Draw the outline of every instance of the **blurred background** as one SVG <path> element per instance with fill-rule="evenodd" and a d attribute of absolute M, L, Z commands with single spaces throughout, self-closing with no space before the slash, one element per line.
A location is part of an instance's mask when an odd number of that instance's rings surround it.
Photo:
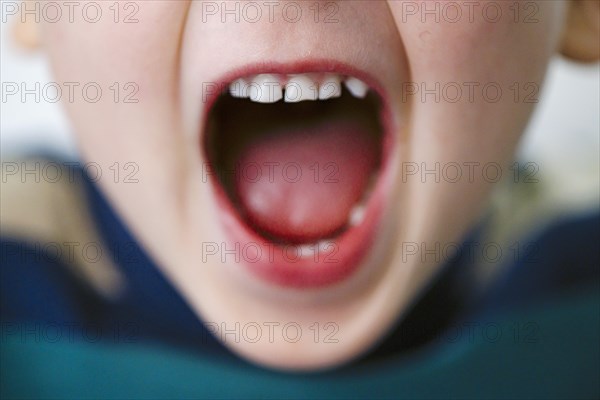
<path fill-rule="evenodd" d="M 598 207 L 600 200 L 600 69 L 598 64 L 585 65 L 573 63 L 557 56 L 551 64 L 545 86 L 538 96 L 540 101 L 521 144 L 517 159 L 521 162 L 536 162 L 548 188 L 552 188 L 554 201 L 568 207 L 583 208 Z M 0 129 L 0 153 L 4 156 L 42 149 L 71 158 L 77 158 L 76 144 L 67 120 L 60 104 L 43 101 L 22 103 L 19 96 L 10 96 L 1 102 Z M 28 52 L 17 47 L 11 37 L 11 20 L 1 26 L 1 60 L 0 71 L 3 84 L 7 82 L 25 83 L 27 87 L 32 87 L 38 81 L 42 86 L 52 80 L 47 61 L 41 52 Z"/>

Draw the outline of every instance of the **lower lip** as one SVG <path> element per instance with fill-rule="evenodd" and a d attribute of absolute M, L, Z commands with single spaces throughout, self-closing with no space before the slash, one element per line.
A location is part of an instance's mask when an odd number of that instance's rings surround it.
<path fill-rule="evenodd" d="M 257 66 L 246 69 L 223 79 L 223 87 L 240 76 L 248 76 L 258 73 L 270 73 L 283 74 L 313 72 L 334 72 L 340 74 L 354 76 L 364 81 L 377 92 L 381 100 L 380 120 L 383 128 L 383 136 L 382 163 L 377 181 L 367 201 L 362 222 L 355 226 L 349 228 L 336 237 L 324 240 L 320 244 L 294 245 L 282 245 L 270 242 L 256 232 L 242 220 L 220 183 L 213 175 L 210 179 L 215 195 L 219 218 L 223 226 L 227 242 L 224 246 L 242 256 L 238 260 L 252 275 L 265 282 L 282 287 L 301 289 L 321 288 L 338 284 L 347 280 L 363 265 L 376 239 L 382 219 L 385 201 L 389 197 L 390 153 L 393 148 L 392 121 L 388 103 L 380 86 L 364 73 L 343 65 L 327 61 L 281 66 Z M 205 111 L 206 115 L 218 97 L 218 93 L 208 100 Z"/>

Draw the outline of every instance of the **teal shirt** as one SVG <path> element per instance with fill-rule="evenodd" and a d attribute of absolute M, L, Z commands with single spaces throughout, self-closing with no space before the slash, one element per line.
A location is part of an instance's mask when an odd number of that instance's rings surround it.
<path fill-rule="evenodd" d="M 600 337 L 598 292 L 592 290 L 570 295 L 557 303 L 538 304 L 520 312 L 505 314 L 494 323 L 498 329 L 491 329 L 487 338 L 478 329 L 472 339 L 464 333 L 458 341 L 438 343 L 412 353 L 396 355 L 380 361 L 318 374 L 302 375 L 271 372 L 242 362 L 188 354 L 184 351 L 155 344 L 99 345 L 84 343 L 71 344 L 23 343 L 13 337 L 2 343 L 1 362 L 1 384 L 2 398 L 122 398 L 135 399 L 158 398 L 262 398 L 285 399 L 340 398 L 444 399 L 448 398 L 501 399 L 507 398 L 552 399 L 599 398 Z M 496 340 L 495 336 L 500 330 L 502 335 Z"/>

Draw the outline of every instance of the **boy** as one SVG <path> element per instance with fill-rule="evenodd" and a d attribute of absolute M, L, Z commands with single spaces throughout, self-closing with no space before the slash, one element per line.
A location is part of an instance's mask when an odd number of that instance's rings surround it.
<path fill-rule="evenodd" d="M 74 333 L 85 345 L 90 323 L 101 340 L 131 338 L 148 343 L 172 343 L 194 352 L 190 362 L 152 347 L 146 356 L 130 345 L 112 355 L 123 363 L 123 353 L 140 362 L 126 367 L 126 372 L 145 378 L 143 359 L 168 374 L 161 363 L 173 362 L 173 372 L 197 368 L 196 373 L 236 377 L 241 367 L 271 384 L 272 393 L 297 395 L 445 396 L 598 395 L 597 362 L 586 356 L 598 355 L 597 325 L 589 295 L 562 312 L 549 308 L 520 317 L 510 328 L 491 317 L 492 308 L 516 308 L 505 298 L 523 299 L 515 305 L 533 304 L 529 293 L 552 293 L 566 279 L 584 294 L 583 283 L 597 280 L 597 217 L 560 228 L 532 242 L 541 250 L 528 279 L 518 276 L 503 286 L 502 277 L 520 270 L 496 271 L 503 263 L 481 250 L 481 243 L 496 243 L 485 217 L 493 184 L 509 173 L 514 150 L 530 114 L 549 59 L 557 51 L 588 62 L 598 60 L 599 2 L 368 2 L 157 2 L 83 3 L 67 17 L 37 25 L 58 82 L 82 95 L 64 103 L 78 137 L 84 169 L 72 173 L 62 164 L 59 182 L 43 182 L 48 192 L 56 192 L 76 223 L 31 223 L 2 206 L 4 243 L 2 311 L 7 333 L 51 324 L 85 326 Z M 264 397 L 262 389 L 242 380 L 229 388 L 203 378 L 201 387 L 168 377 L 156 384 L 154 395 L 238 396 L 242 389 Z M 572 355 L 568 362 L 587 362 L 587 367 L 567 376 L 561 359 L 539 358 L 546 351 L 561 351 L 553 335 L 564 323 L 575 324 L 574 314 L 591 322 L 590 340 L 581 339 L 561 355 Z M 71 269 L 13 240 L 35 235 L 85 250 Z M 133 395 L 118 385 L 126 380 L 101 377 L 113 385 L 92 382 L 55 391 L 48 378 L 30 393 L 36 395 Z M 2 374 L 7 396 L 28 393 L 17 380 L 16 352 L 21 344 L 13 339 Z M 240 363 L 231 353 L 255 364 L 280 370 L 307 371 L 340 368 L 307 381 L 269 375 Z M 69 382 L 86 371 L 96 374 L 112 358 L 96 353 L 95 366 L 54 377 Z M 562 238 L 566 228 L 583 257 L 575 277 L 570 273 L 572 254 Z M 39 351 L 71 366 L 77 361 L 55 346 Z M 435 347 L 449 342 L 458 325 L 461 347 Z M 517 266 L 531 262 L 529 249 L 514 257 Z M 449 352 L 458 352 L 459 362 L 444 370 Z M 565 261 L 546 260 L 552 246 Z M 29 192 L 14 203 L 42 199 Z M 533 373 L 530 382 L 519 376 L 522 367 Z M 568 318 L 554 325 L 547 312 Z M 324 383 L 324 393 L 309 388 L 316 381 Z M 357 392 L 342 384 L 357 379 Z M 495 356 L 503 367 L 484 362 Z"/>

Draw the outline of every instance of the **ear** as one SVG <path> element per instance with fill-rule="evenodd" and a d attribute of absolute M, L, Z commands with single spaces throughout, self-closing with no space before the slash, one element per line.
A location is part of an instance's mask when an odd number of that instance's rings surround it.
<path fill-rule="evenodd" d="M 600 60 L 600 0 L 571 0 L 561 49 L 562 54 L 569 58 L 579 61 L 586 62 L 594 62 Z"/>
<path fill-rule="evenodd" d="M 14 18 L 12 21 L 12 36 L 17 45 L 21 48 L 30 51 L 38 49 L 41 45 L 39 29 L 39 23 L 35 22 L 34 18 L 25 18 L 25 22 L 19 18 Z"/>

